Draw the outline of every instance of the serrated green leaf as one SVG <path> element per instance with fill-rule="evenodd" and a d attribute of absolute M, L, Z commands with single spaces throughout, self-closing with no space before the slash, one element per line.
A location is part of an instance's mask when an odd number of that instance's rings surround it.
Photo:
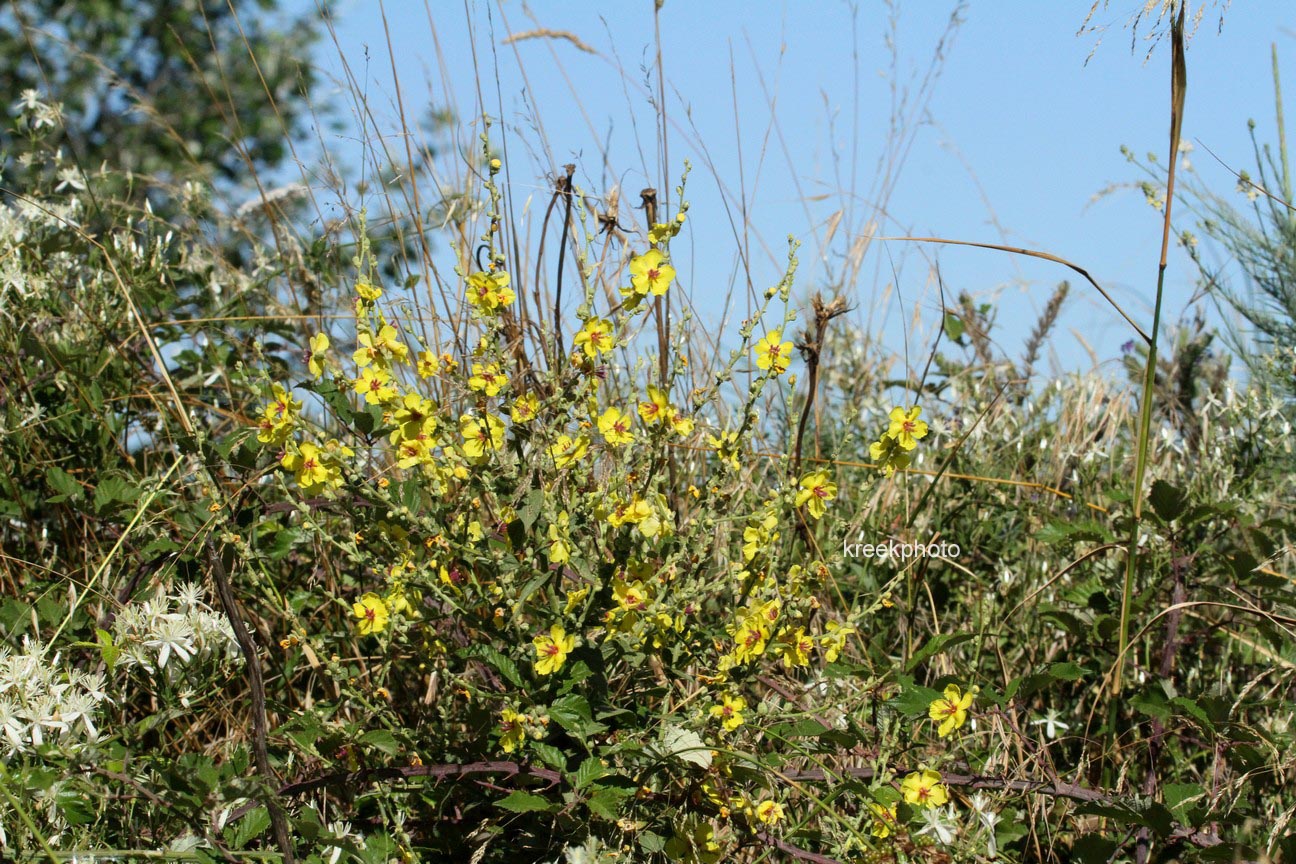
<path fill-rule="evenodd" d="M 1153 510 L 1159 518 L 1168 523 L 1179 517 L 1186 510 L 1188 502 L 1186 493 L 1164 480 L 1155 480 L 1148 496 Z"/>
<path fill-rule="evenodd" d="M 271 821 L 268 811 L 263 807 L 257 807 L 247 813 L 232 826 L 228 827 L 225 832 L 231 846 L 236 849 L 243 849 L 252 840 L 264 833 L 270 825 Z"/>
<path fill-rule="evenodd" d="M 577 789 L 583 789 L 592 782 L 606 775 L 608 771 L 599 758 L 589 757 L 582 761 L 577 771 L 572 774 L 570 778 L 572 785 Z"/>
<path fill-rule="evenodd" d="M 399 752 L 400 746 L 395 737 L 390 731 L 382 729 L 368 731 L 359 740 L 361 744 L 368 746 L 388 755 L 394 755 Z"/>
<path fill-rule="evenodd" d="M 555 804 L 541 796 L 518 789 L 499 801 L 495 802 L 495 806 L 515 813 L 522 813 L 552 810 Z"/>
<path fill-rule="evenodd" d="M 520 689 L 524 687 L 522 676 L 514 662 L 491 645 L 479 644 L 466 647 L 460 652 L 462 657 L 479 659 L 488 663 L 510 683 L 515 687 Z"/>
<path fill-rule="evenodd" d="M 48 503 L 60 503 L 66 501 L 76 501 L 83 497 L 84 490 L 74 477 L 55 465 L 46 470 L 46 481 L 55 494 L 46 499 Z"/>
<path fill-rule="evenodd" d="M 558 770 L 565 770 L 567 763 L 567 757 L 561 749 L 551 744 L 544 742 L 533 742 L 530 746 L 531 751 L 539 758 L 549 766 Z"/>

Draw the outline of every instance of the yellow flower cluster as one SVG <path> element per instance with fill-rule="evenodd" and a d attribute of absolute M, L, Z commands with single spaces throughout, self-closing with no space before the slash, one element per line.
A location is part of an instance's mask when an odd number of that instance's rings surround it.
<path fill-rule="evenodd" d="M 282 445 L 287 441 L 295 428 L 302 405 L 301 401 L 294 399 L 291 394 L 277 383 L 272 385 L 272 400 L 263 408 L 257 424 L 259 441 L 268 444 Z"/>
<path fill-rule="evenodd" d="M 470 275 L 467 281 L 466 298 L 476 311 L 483 316 L 495 316 L 515 301 L 516 295 L 510 287 L 510 277 L 506 271 L 480 271 Z"/>
<path fill-rule="evenodd" d="M 927 435 L 928 425 L 920 419 L 921 409 L 918 405 L 908 409 L 896 406 L 892 410 L 889 417 L 890 423 L 888 430 L 878 440 L 870 445 L 870 457 L 887 477 L 892 476 L 895 471 L 907 468 L 911 460 L 911 453 L 916 447 L 918 441 Z"/>

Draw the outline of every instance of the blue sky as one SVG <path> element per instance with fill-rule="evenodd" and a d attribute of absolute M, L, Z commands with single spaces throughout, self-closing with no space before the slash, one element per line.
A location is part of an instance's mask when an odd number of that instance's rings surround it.
<path fill-rule="evenodd" d="M 510 195 L 547 200 L 545 174 L 565 161 L 578 163 L 577 183 L 596 195 L 617 181 L 632 203 L 643 186 L 674 187 L 685 158 L 691 160 L 689 230 L 672 248 L 685 285 L 702 315 L 718 320 L 729 286 L 744 287 L 737 249 L 750 248 L 751 278 L 759 290 L 779 279 L 789 233 L 803 240 L 797 294 L 825 285 L 819 242 L 835 220 L 833 254 L 862 234 L 887 160 L 894 97 L 907 90 L 911 132 L 878 235 L 912 234 L 1001 243 L 1046 251 L 1083 265 L 1145 327 L 1149 325 L 1160 237 L 1160 215 L 1131 184 L 1144 178 L 1119 150 L 1166 155 L 1169 45 L 1132 44 L 1127 22 L 1140 0 L 1114 0 L 1089 22 L 1102 31 L 1078 34 L 1091 3 L 1030 0 L 895 3 L 791 2 L 667 1 L 659 14 L 668 114 L 669 178 L 660 178 L 646 82 L 656 87 L 652 2 L 443 3 L 438 0 L 387 0 L 385 7 L 405 107 L 454 104 L 467 122 L 479 111 L 472 59 L 483 65 L 487 114 L 502 118 L 510 139 Z M 998 308 L 997 342 L 1015 357 L 1057 281 L 1071 278 L 1073 290 L 1053 342 L 1054 358 L 1067 369 L 1091 365 L 1081 340 L 1108 364 L 1132 333 L 1093 291 L 1057 265 L 981 250 L 875 241 L 845 293 L 857 309 L 856 320 L 897 348 L 917 306 L 924 324 L 910 331 L 911 349 L 930 337 L 938 301 L 930 275 L 936 261 L 948 292 L 966 291 Z M 1236 181 L 1205 149 L 1236 168 L 1254 169 L 1246 121 L 1254 117 L 1261 141 L 1275 141 L 1270 45 L 1276 42 L 1290 92 L 1296 92 L 1296 16 L 1287 2 L 1250 0 L 1227 8 L 1221 31 L 1218 6 L 1210 6 L 1189 45 L 1184 137 L 1195 146 L 1189 161 L 1204 182 L 1228 196 Z M 339 41 L 379 116 L 396 125 L 387 36 L 373 0 L 344 0 L 334 8 Z M 1195 288 L 1195 267 L 1177 251 L 1168 270 L 1167 317 L 1174 322 Z M 504 45 L 506 35 L 542 27 L 572 34 L 598 53 L 585 53 L 563 39 L 541 38 Z M 355 160 L 357 126 L 329 142 L 335 154 Z M 326 75 L 340 75 L 336 46 L 323 44 L 317 57 Z M 941 72 L 925 91 L 921 83 L 943 36 Z M 745 200 L 751 233 L 732 229 Z M 599 153 L 606 145 L 617 174 L 605 177 Z M 537 115 L 551 154 L 541 153 Z"/>

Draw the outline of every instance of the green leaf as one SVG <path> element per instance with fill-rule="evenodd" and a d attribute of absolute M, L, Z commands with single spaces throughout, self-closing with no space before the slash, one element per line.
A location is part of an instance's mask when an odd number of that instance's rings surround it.
<path fill-rule="evenodd" d="M 1086 673 L 1084 669 L 1076 664 L 1068 661 L 1069 662 L 1060 662 L 1051 664 L 1046 670 L 1045 674 L 1054 680 L 1071 681 L 1079 680 L 1084 677 Z"/>
<path fill-rule="evenodd" d="M 910 672 L 920 664 L 935 655 L 973 638 L 973 634 L 965 633 L 954 633 L 952 634 L 941 634 L 933 637 L 924 644 L 909 660 L 905 667 L 905 672 Z"/>
<path fill-rule="evenodd" d="M 1192 821 L 1185 815 L 1189 809 L 1188 805 L 1194 800 L 1199 799 L 1205 794 L 1204 788 L 1197 784 L 1170 783 L 1162 787 L 1166 805 L 1175 815 L 1178 820 L 1186 824 Z"/>
<path fill-rule="evenodd" d="M 1180 709 L 1184 713 L 1190 716 L 1208 731 L 1214 731 L 1215 727 L 1206 711 L 1195 701 L 1186 697 L 1179 696 L 1172 699 L 1170 704 Z"/>
<path fill-rule="evenodd" d="M 593 720 L 590 706 L 585 697 L 574 693 L 570 693 L 555 700 L 549 707 L 550 718 L 575 737 L 583 739 L 605 730 L 606 726 Z"/>
<path fill-rule="evenodd" d="M 263 807 L 257 807 L 246 814 L 232 827 L 226 829 L 225 834 L 231 846 L 237 849 L 242 849 L 252 840 L 264 833 L 269 826 L 271 821 L 268 811 Z"/>
<path fill-rule="evenodd" d="M 947 313 L 944 318 L 944 329 L 946 334 L 951 341 L 958 342 L 962 337 L 965 331 L 965 324 L 959 317 L 951 313 Z"/>
<path fill-rule="evenodd" d="M 660 742 L 654 749 L 662 757 L 672 757 L 704 769 L 709 768 L 712 762 L 711 750 L 697 733 L 681 726 L 673 725 L 666 727 Z"/>
<path fill-rule="evenodd" d="M 102 659 L 110 671 L 115 667 L 115 663 L 120 653 L 120 648 L 114 644 L 114 640 L 112 634 L 101 628 L 96 628 L 96 637 L 100 650 Z"/>
<path fill-rule="evenodd" d="M 588 757 L 583 761 L 578 769 L 570 777 L 573 787 L 581 790 L 595 780 L 605 776 L 608 772 L 601 760 L 595 757 Z"/>
<path fill-rule="evenodd" d="M 608 821 L 614 822 L 619 818 L 621 805 L 625 798 L 634 793 L 629 791 L 613 787 L 596 787 L 596 791 L 585 801 L 586 807 L 595 815 Z"/>
<path fill-rule="evenodd" d="M 533 742 L 530 746 L 531 751 L 549 766 L 558 770 L 564 770 L 567 765 L 567 757 L 561 749 L 551 744 L 544 742 Z"/>
<path fill-rule="evenodd" d="M 907 676 L 900 676 L 901 692 L 887 703 L 891 707 L 910 717 L 923 716 L 927 715 L 932 702 L 940 698 L 942 694 L 935 690 L 917 685 Z"/>
<path fill-rule="evenodd" d="M 526 496 L 524 503 L 518 512 L 519 518 L 528 532 L 531 530 L 541 512 L 545 499 L 545 493 L 539 489 L 532 489 Z"/>
<path fill-rule="evenodd" d="M 552 810 L 556 805 L 541 796 L 518 789 L 499 801 L 495 802 L 495 806 L 516 813 L 522 813 Z"/>
<path fill-rule="evenodd" d="M 522 677 L 515 663 L 491 645 L 478 644 L 467 647 L 460 652 L 460 656 L 466 659 L 473 658 L 483 660 L 488 663 L 516 688 L 522 689 L 524 686 Z"/>
<path fill-rule="evenodd" d="M 1157 516 L 1167 523 L 1177 518 L 1186 510 L 1188 502 L 1187 495 L 1180 489 L 1162 480 L 1156 480 L 1152 485 L 1149 495 L 1149 500 Z"/>
<path fill-rule="evenodd" d="M 359 740 L 362 745 L 366 745 L 388 755 L 394 755 L 400 750 L 400 746 L 395 737 L 389 730 L 379 729 L 366 732 Z"/>
<path fill-rule="evenodd" d="M 74 477 L 56 466 L 48 468 L 45 475 L 47 484 L 54 490 L 55 494 L 46 499 L 48 503 L 61 503 L 65 501 L 73 501 L 80 500 L 84 494 L 84 490 Z"/>
<path fill-rule="evenodd" d="M 102 516 L 110 516 L 127 506 L 134 504 L 140 496 L 141 489 L 120 476 L 111 475 L 102 478 L 95 490 L 94 507 L 96 514 Z"/>

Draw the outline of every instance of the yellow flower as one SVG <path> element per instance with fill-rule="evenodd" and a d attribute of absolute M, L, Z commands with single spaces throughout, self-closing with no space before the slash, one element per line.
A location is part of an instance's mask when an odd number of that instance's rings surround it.
<path fill-rule="evenodd" d="M 567 593 L 564 608 L 564 614 L 570 614 L 584 602 L 585 598 L 589 595 L 590 591 L 589 586 L 584 588 L 573 591 Z"/>
<path fill-rule="evenodd" d="M 746 663 L 762 654 L 765 650 L 769 632 L 761 626 L 754 626 L 749 622 L 744 622 L 735 635 L 735 641 L 734 658 L 737 663 Z"/>
<path fill-rule="evenodd" d="M 779 533 L 775 530 L 777 525 L 777 517 L 775 513 L 769 511 L 758 521 L 750 522 L 745 528 L 743 534 L 744 543 L 743 548 L 744 561 L 749 562 L 779 539 Z"/>
<path fill-rule="evenodd" d="M 538 397 L 533 393 L 526 393 L 515 400 L 511 409 L 511 417 L 514 423 L 526 423 L 537 418 L 539 407 Z"/>
<path fill-rule="evenodd" d="M 386 628 L 389 617 L 389 611 L 386 604 L 379 595 L 371 592 L 365 594 L 353 606 L 353 614 L 357 621 L 357 628 L 360 635 L 365 636 L 380 633 Z"/>
<path fill-rule="evenodd" d="M 357 280 L 356 292 L 361 301 L 367 304 L 371 304 L 377 301 L 382 294 L 382 288 L 371 283 L 367 277 L 362 276 Z"/>
<path fill-rule="evenodd" d="M 941 776 L 938 772 L 928 769 L 923 769 L 906 775 L 901 785 L 904 800 L 910 804 L 926 808 L 942 807 L 949 799 L 947 789 L 941 782 Z"/>
<path fill-rule="evenodd" d="M 631 430 L 632 420 L 630 415 L 624 414 L 616 407 L 610 407 L 599 417 L 597 423 L 599 431 L 610 445 L 617 446 L 632 443 L 635 438 Z"/>
<path fill-rule="evenodd" d="M 535 637 L 533 643 L 536 653 L 535 670 L 537 674 L 548 675 L 558 671 L 564 663 L 567 656 L 575 648 L 575 637 L 567 634 L 561 625 L 555 624 L 550 629 L 549 634 Z"/>
<path fill-rule="evenodd" d="M 276 383 L 272 385 L 272 401 L 263 407 L 261 417 L 258 423 L 258 440 L 264 443 L 282 444 L 289 438 L 296 423 L 299 411 L 302 407 L 302 402 L 293 398 L 285 388 Z"/>
<path fill-rule="evenodd" d="M 417 374 L 423 378 L 430 378 L 438 373 L 440 366 L 440 361 L 436 354 L 430 351 L 420 351 L 417 356 Z"/>
<path fill-rule="evenodd" d="M 505 432 L 504 422 L 489 414 L 481 420 L 470 415 L 463 415 L 460 419 L 460 434 L 464 440 L 463 451 L 469 459 L 483 459 L 489 451 L 497 451 L 503 447 Z"/>
<path fill-rule="evenodd" d="M 487 364 L 473 363 L 471 375 L 468 382 L 469 388 L 474 391 L 483 392 L 489 397 L 496 396 L 504 386 L 508 384 L 509 379 L 499 368 L 497 364 Z"/>
<path fill-rule="evenodd" d="M 501 710 L 500 719 L 500 746 L 504 753 L 512 753 L 522 745 L 526 739 L 525 725 L 529 719 L 525 714 L 521 714 L 507 707 Z"/>
<path fill-rule="evenodd" d="M 571 550 L 567 535 L 569 516 L 565 509 L 558 514 L 555 522 L 549 524 L 547 531 L 551 541 L 548 553 L 548 557 L 551 563 L 561 565 L 567 563 L 570 559 Z"/>
<path fill-rule="evenodd" d="M 857 631 L 852 627 L 840 624 L 830 620 L 825 626 L 825 633 L 821 636 L 820 647 L 827 662 L 835 662 L 845 647 L 847 637 Z"/>
<path fill-rule="evenodd" d="M 679 410 L 673 406 L 669 407 L 669 421 L 673 431 L 680 436 L 687 436 L 693 431 L 695 423 L 693 419 L 685 415 Z"/>
<path fill-rule="evenodd" d="M 318 378 L 323 374 L 326 355 L 330 344 L 328 336 L 322 331 L 309 339 L 308 368 L 312 376 Z"/>
<path fill-rule="evenodd" d="M 310 494 L 328 485 L 341 485 L 341 473 L 339 467 L 330 464 L 326 453 L 313 443 L 305 442 L 298 446 L 290 447 L 281 459 L 281 464 L 288 470 L 294 472 L 296 481 L 306 493 Z"/>
<path fill-rule="evenodd" d="M 650 293 L 659 296 L 665 294 L 675 276 L 675 269 L 667 263 L 664 254 L 656 249 L 652 249 L 632 259 L 629 266 L 632 285 L 632 293 L 641 298 Z"/>
<path fill-rule="evenodd" d="M 922 409 L 918 405 L 907 411 L 900 407 L 895 407 L 890 413 L 890 427 L 886 436 L 895 439 L 903 450 L 913 450 L 917 445 L 917 440 L 926 436 L 928 427 L 926 423 L 918 419 Z"/>
<path fill-rule="evenodd" d="M 811 516 L 816 519 L 822 518 L 826 510 L 826 502 L 835 499 L 837 492 L 837 486 L 828 479 L 828 473 L 822 470 L 807 475 L 801 479 L 800 484 L 801 489 L 798 493 L 795 500 L 796 507 L 806 506 Z"/>
<path fill-rule="evenodd" d="M 469 275 L 466 294 L 468 301 L 482 314 L 494 314 L 500 309 L 513 303 L 516 296 L 509 286 L 510 278 L 506 271 L 484 272 L 480 271 Z"/>
<path fill-rule="evenodd" d="M 645 608 L 648 601 L 648 595 L 643 586 L 638 580 L 628 583 L 620 579 L 615 579 L 613 588 L 614 596 L 619 607 L 625 612 L 634 612 L 641 611 Z"/>
<path fill-rule="evenodd" d="M 436 419 L 435 414 L 437 407 L 435 403 L 417 393 L 406 393 L 398 403 L 392 418 L 401 430 L 401 438 L 414 438 L 423 434 L 428 435 L 434 434 L 436 429 Z"/>
<path fill-rule="evenodd" d="M 890 477 L 898 470 L 904 470 L 910 464 L 911 458 L 910 454 L 903 449 L 898 440 L 885 434 L 879 441 L 873 442 L 870 446 L 870 457 L 885 476 Z"/>
<path fill-rule="evenodd" d="M 809 665 L 809 653 L 814 647 L 813 639 L 806 634 L 802 626 L 791 634 L 782 637 L 782 654 L 785 667 L 790 668 Z"/>
<path fill-rule="evenodd" d="M 574 335 L 574 342 L 575 348 L 582 350 L 588 358 L 596 359 L 599 353 L 611 352 L 615 344 L 612 324 L 604 319 L 592 318 L 585 322 L 581 330 Z"/>
<path fill-rule="evenodd" d="M 721 695 L 720 703 L 712 706 L 709 710 L 710 716 L 720 720 L 724 731 L 730 732 L 736 729 L 745 722 L 742 712 L 747 706 L 745 698 L 740 695 L 731 695 L 726 693 Z"/>
<path fill-rule="evenodd" d="M 551 456 L 559 469 L 564 469 L 575 462 L 579 461 L 585 457 L 588 451 L 589 439 L 583 435 L 579 435 L 574 439 L 565 433 L 559 435 L 553 445 L 549 448 Z"/>
<path fill-rule="evenodd" d="M 754 348 L 758 368 L 771 371 L 773 375 L 779 375 L 788 370 L 793 346 L 790 341 L 781 341 L 781 332 L 776 329 L 768 333 Z"/>
<path fill-rule="evenodd" d="M 642 420 L 649 425 L 658 425 L 668 418 L 671 410 L 670 404 L 664 392 L 652 385 L 646 387 L 648 399 L 638 404 L 638 412 Z"/>
<path fill-rule="evenodd" d="M 971 706 L 974 698 L 972 693 L 963 694 L 958 686 L 951 684 L 945 688 L 943 698 L 938 698 L 929 705 L 929 718 L 939 722 L 938 735 L 943 738 L 966 723 L 967 711 Z"/>
<path fill-rule="evenodd" d="M 872 836 L 882 839 L 890 836 L 897 822 L 897 804 L 893 803 L 887 808 L 875 802 L 869 802 L 868 806 L 874 816 L 874 820 L 871 831 Z"/>
<path fill-rule="evenodd" d="M 668 223 L 654 223 L 651 227 L 648 234 L 649 240 L 654 245 L 659 244 L 677 235 L 685 220 L 684 213 L 679 213 L 674 220 Z"/>
<path fill-rule="evenodd" d="M 729 466 L 735 472 L 739 471 L 741 467 L 739 459 L 739 444 L 737 432 L 729 431 L 723 431 L 715 435 L 708 435 L 707 440 L 708 445 L 714 448 L 720 460 Z"/>
<path fill-rule="evenodd" d="M 360 377 L 355 380 L 354 387 L 356 393 L 363 396 L 368 404 L 385 404 L 396 397 L 396 391 L 392 384 L 391 376 L 388 372 L 374 364 L 363 369 Z"/>
<path fill-rule="evenodd" d="M 778 802 L 769 800 L 759 803 L 755 809 L 755 814 L 757 819 L 764 824 L 772 826 L 784 818 L 784 811 L 782 807 Z"/>

